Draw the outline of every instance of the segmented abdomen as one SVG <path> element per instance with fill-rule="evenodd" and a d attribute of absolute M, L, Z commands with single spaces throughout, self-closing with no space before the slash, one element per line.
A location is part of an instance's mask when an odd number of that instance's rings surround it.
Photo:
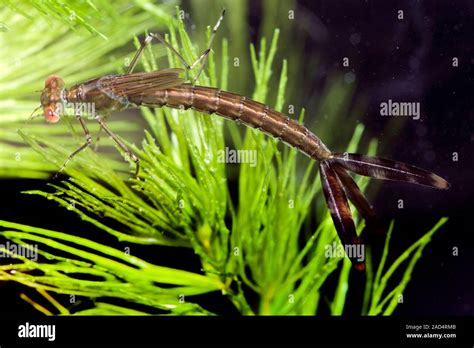
<path fill-rule="evenodd" d="M 179 87 L 154 91 L 149 94 L 142 95 L 139 100 L 129 100 L 139 105 L 179 108 L 187 109 L 192 108 L 198 111 L 209 114 L 215 113 L 228 119 L 256 128 L 297 148 L 310 157 L 319 160 L 327 158 L 332 154 L 320 139 L 305 127 L 282 113 L 276 111 L 261 103 L 248 99 L 243 96 L 214 88 L 184 84 Z"/>

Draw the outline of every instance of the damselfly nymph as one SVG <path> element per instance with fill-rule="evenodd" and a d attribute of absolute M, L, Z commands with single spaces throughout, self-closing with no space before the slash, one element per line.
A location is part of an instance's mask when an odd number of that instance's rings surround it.
<path fill-rule="evenodd" d="M 100 126 L 136 164 L 136 175 L 139 176 L 139 159 L 109 128 L 104 120 L 111 112 L 127 108 L 143 106 L 158 108 L 165 107 L 184 109 L 193 109 L 209 115 L 215 114 L 250 127 L 255 128 L 288 144 L 319 163 L 323 191 L 340 240 L 346 246 L 362 244 L 362 240 L 357 234 L 348 201 L 349 199 L 369 224 L 376 217 L 373 209 L 348 172 L 380 179 L 395 180 L 442 189 L 450 187 L 447 181 L 435 174 L 407 164 L 386 159 L 355 154 L 331 152 L 323 142 L 311 131 L 286 115 L 258 102 L 241 95 L 205 86 L 195 85 L 195 81 L 187 82 L 181 77 L 185 69 L 164 69 L 156 71 L 133 73 L 134 69 L 146 45 L 156 38 L 171 49 L 180 59 L 188 70 L 200 65 L 198 76 L 201 72 L 210 50 L 210 45 L 193 64 L 187 64 L 182 56 L 158 34 L 149 34 L 139 48 L 126 74 L 99 77 L 73 86 L 67 89 L 63 80 L 59 77 L 54 75 L 47 78 L 41 97 L 41 103 L 46 121 L 52 123 L 59 122 L 63 108 L 58 106 L 67 103 L 93 103 L 95 107 L 94 119 Z M 83 116 L 76 115 L 84 131 L 86 142 L 68 157 L 60 172 L 72 158 L 91 144 L 92 139 Z M 359 270 L 365 270 L 365 262 L 355 257 L 350 257 L 355 267 Z M 224 11 L 212 31 L 211 44 L 224 15 Z"/>

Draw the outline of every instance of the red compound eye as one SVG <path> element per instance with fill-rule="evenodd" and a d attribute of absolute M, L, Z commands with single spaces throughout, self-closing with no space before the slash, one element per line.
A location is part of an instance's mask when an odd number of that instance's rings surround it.
<path fill-rule="evenodd" d="M 54 107 L 50 106 L 44 108 L 44 114 L 45 120 L 49 123 L 56 123 L 59 121 L 60 117 L 58 113 L 56 112 L 55 111 Z"/>
<path fill-rule="evenodd" d="M 60 88 L 64 87 L 64 83 L 62 79 L 58 76 L 54 75 L 50 75 L 45 81 L 45 88 Z"/>

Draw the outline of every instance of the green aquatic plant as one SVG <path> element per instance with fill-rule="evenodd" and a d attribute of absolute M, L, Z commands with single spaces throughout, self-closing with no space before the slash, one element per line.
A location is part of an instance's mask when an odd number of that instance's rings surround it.
<path fill-rule="evenodd" d="M 132 52 L 125 53 L 123 46 L 133 42 L 133 38 L 150 28 L 165 28 L 173 18 L 166 14 L 172 12 L 174 8 L 173 2 L 156 7 L 147 1 L 136 1 L 136 6 L 129 6 L 128 1 L 117 1 L 112 8 L 107 1 L 95 2 L 95 8 L 90 7 L 91 2 L 70 2 L 67 6 L 61 1 L 52 1 L 35 2 L 34 9 L 25 2 L 8 2 L 15 8 L 4 7 L 0 8 L 0 21 L 7 29 L 0 31 L 0 97 L 0 138 L 2 142 L 0 149 L 0 177 L 45 178 L 50 177 L 50 172 L 56 170 L 56 166 L 43 161 L 40 155 L 31 148 L 24 146 L 22 139 L 18 136 L 17 129 L 25 127 L 28 116 L 39 104 L 39 89 L 43 88 L 43 82 L 48 75 L 60 73 L 71 84 L 119 70 L 123 71 L 125 64 L 132 59 Z M 41 120 L 35 119 L 27 124 L 28 132 L 63 141 L 70 138 L 67 122 L 50 128 Z M 81 30 L 81 22 L 77 23 L 77 15 L 72 23 L 69 18 L 63 19 L 72 26 L 66 26 L 63 21 L 54 20 L 58 17 L 66 17 L 54 11 L 59 8 L 81 14 L 86 10 L 89 21 L 88 28 L 94 32 L 100 32 L 100 35 L 87 35 L 87 31 Z M 115 131 L 133 132 L 138 130 L 137 124 L 112 120 Z M 43 20 L 44 11 L 34 12 L 35 7 L 47 8 L 49 16 Z M 26 10 L 31 18 L 22 15 Z"/>
<path fill-rule="evenodd" d="M 326 246 L 339 242 L 323 198 L 313 161 L 253 129 L 243 129 L 229 121 L 191 111 L 141 108 L 140 112 L 147 127 L 141 132 L 136 121 L 110 120 L 110 126 L 125 140 L 131 133 L 138 141 L 128 143 L 141 160 L 141 181 L 132 177 L 129 163 L 115 156 L 86 150 L 66 167 L 67 180 L 48 184 L 49 188 L 24 192 L 51 200 L 118 240 L 117 248 L 97 241 L 71 226 L 62 232 L 0 220 L 0 236 L 26 248 L 38 247 L 39 260 L 29 259 L 0 246 L 0 250 L 14 258 L 15 262 L 0 266 L 0 280 L 17 282 L 37 290 L 45 298 L 42 303 L 23 297 L 42 312 L 48 314 L 103 315 L 140 315 L 152 313 L 213 315 L 199 301 L 197 295 L 208 293 L 227 297 L 240 313 L 246 315 L 315 315 L 327 302 L 331 315 L 343 315 L 350 284 L 351 264 L 347 258 L 326 257 Z M 9 177 L 47 178 L 60 167 L 66 157 L 83 142 L 83 135 L 66 119 L 62 126 L 49 127 L 33 122 L 23 127 L 24 115 L 36 105 L 28 95 L 46 69 L 65 73 L 65 80 L 71 83 L 113 71 L 123 71 L 124 64 L 132 53 L 117 56 L 107 62 L 106 55 L 119 48 L 148 26 L 149 9 L 137 11 L 124 10 L 123 16 L 131 26 L 112 25 L 109 29 L 87 29 L 108 37 L 106 48 L 98 49 L 98 41 L 80 40 L 66 28 L 57 37 L 40 21 L 26 22 L 35 28 L 41 43 L 21 59 L 31 62 L 30 72 L 39 69 L 29 80 L 18 80 L 24 72 L 9 73 L 1 69 L 2 83 L 21 97 L 7 99 L 0 93 L 1 113 L 8 115 L 1 132 L 1 176 Z M 365 293 L 360 302 L 363 315 L 389 315 L 394 311 L 421 254 L 435 232 L 446 222 L 445 217 L 388 266 L 389 242 L 394 226 L 392 222 L 380 262 L 372 259 L 369 248 Z M 262 38 L 258 49 L 251 44 L 249 52 L 255 83 L 252 98 L 262 102 L 268 101 L 271 92 L 276 90 L 274 108 L 281 111 L 285 104 L 286 86 L 289 79 L 287 62 L 283 60 L 281 72 L 275 74 L 274 63 L 280 33 L 276 29 L 269 44 Z M 194 251 L 201 265 L 202 272 L 150 263 L 129 251 L 137 244 L 158 255 L 166 248 L 186 248 Z M 211 54 L 200 84 L 229 89 L 231 63 L 228 40 L 222 39 L 221 52 Z M 193 61 L 200 53 L 192 43 L 181 21 L 162 18 L 169 25 L 167 37 L 174 47 L 179 47 L 187 61 Z M 255 152 L 257 160 L 254 164 L 243 163 L 235 167 L 218 157 L 226 147 Z M 346 151 L 375 154 L 377 141 L 371 140 L 365 152 L 360 144 L 365 127 L 358 124 Z M 157 70 L 156 47 L 148 47 L 142 61 L 144 70 Z M 86 60 L 78 67 L 71 68 L 69 58 L 59 47 L 69 47 Z M 92 298 L 94 304 L 85 309 L 78 309 L 75 301 Z M 167 52 L 168 66 L 179 67 L 181 62 L 171 53 Z M 331 89 L 338 91 L 341 87 L 335 82 L 322 104 L 330 105 Z M 330 277 L 337 277 L 336 289 L 326 288 Z M 358 185 L 364 190 L 369 178 L 357 178 Z M 74 302 L 55 299 L 61 295 L 73 296 Z M 12 41 L 6 42 L 13 51 L 21 45 Z M 364 228 L 364 220 L 357 219 L 358 232 Z M 238 193 L 233 197 L 229 189 L 234 184 Z M 50 59 L 54 52 L 62 59 Z M 19 141 L 26 145 L 18 151 Z M 303 122 L 303 109 L 298 118 Z M 103 40 L 100 34 L 93 40 Z M 307 222 L 315 220 L 317 227 Z"/>

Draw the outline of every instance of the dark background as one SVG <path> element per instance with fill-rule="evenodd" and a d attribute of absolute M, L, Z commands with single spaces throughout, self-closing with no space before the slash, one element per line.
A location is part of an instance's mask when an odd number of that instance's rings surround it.
<path fill-rule="evenodd" d="M 390 182 L 381 183 L 372 199 L 379 215 L 385 220 L 395 219 L 396 225 L 391 252 L 397 255 L 434 225 L 441 215 L 450 219 L 435 235 L 416 267 L 412 280 L 404 294 L 404 304 L 397 308 L 395 315 L 436 315 L 474 315 L 474 292 L 473 269 L 474 262 L 473 233 L 470 221 L 474 190 L 470 180 L 474 175 L 472 149 L 474 114 L 473 102 L 474 80 L 474 1 L 317 1 L 297 1 L 298 31 L 293 40 L 303 40 L 305 62 L 300 66 L 305 87 L 297 91 L 303 95 L 303 103 L 310 111 L 327 77 L 327 73 L 337 69 L 355 73 L 357 86 L 354 99 L 361 98 L 367 101 L 366 113 L 358 120 L 364 124 L 368 134 L 379 139 L 379 154 L 436 172 L 452 183 L 448 192 Z M 421 120 L 380 117 L 380 103 L 388 100 L 421 102 Z M 254 26 L 258 28 L 261 8 L 256 4 L 252 7 Z M 350 68 L 342 67 L 342 57 L 350 57 Z M 316 74 L 312 72 L 314 68 L 313 56 L 319 56 Z M 398 10 L 404 10 L 404 20 L 397 20 Z M 452 57 L 458 57 L 459 67 L 452 67 Z M 398 199 L 404 199 L 404 209 L 397 209 Z M 453 247 L 459 248 L 459 257 L 452 256 Z M 454 151 L 458 153 L 459 162 L 452 161 Z M 324 140 L 328 135 L 318 134 L 315 126 L 316 133 Z"/>
<path fill-rule="evenodd" d="M 368 135 L 377 137 L 380 142 L 380 154 L 436 172 L 452 183 L 449 192 L 395 183 L 382 183 L 370 198 L 379 214 L 384 220 L 396 219 L 396 227 L 391 250 L 392 255 L 397 255 L 434 225 L 440 216 L 449 216 L 449 221 L 435 235 L 416 267 L 411 281 L 404 294 L 404 303 L 397 308 L 394 315 L 474 315 L 473 251 L 471 222 L 473 158 L 471 154 L 474 122 L 473 103 L 473 73 L 474 1 L 297 1 L 296 12 L 299 19 L 293 40 L 302 40 L 304 60 L 301 69 L 302 88 L 298 91 L 302 103 L 309 111 L 315 104 L 315 97 L 320 93 L 328 72 L 336 69 L 345 70 L 341 65 L 342 57 L 350 57 L 351 65 L 350 70 L 357 76 L 356 98 L 367 100 L 367 110 L 360 120 L 366 127 Z M 77 231 L 85 230 L 96 238 L 107 238 L 103 233 L 82 222 L 73 214 L 44 199 L 20 194 L 22 190 L 45 189 L 46 181 L 5 180 L 0 183 L 1 191 L 0 210 L 2 219 L 58 230 L 68 230 L 68 226 L 74 225 Z M 421 120 L 394 120 L 380 116 L 380 103 L 389 99 L 396 101 L 415 101 L 421 103 Z M 19 287 L 12 284 L 0 284 L 0 306 L 3 312 L 18 313 L 35 311 L 18 297 Z M 262 6 L 256 1 L 249 6 L 250 35 L 256 42 L 261 29 L 259 19 L 262 15 Z M 219 313 L 235 313 L 225 304 L 203 297 L 203 306 Z M 184 251 L 179 263 L 199 270 L 198 259 Z M 312 56 L 320 57 L 317 74 L 312 74 Z M 174 250 L 173 254 L 163 255 L 165 262 L 177 266 Z M 404 10 L 405 20 L 397 21 L 398 9 Z M 397 209 L 397 199 L 404 199 L 405 209 Z M 459 57 L 459 68 L 452 67 L 452 57 Z M 453 151 L 459 153 L 459 162 L 452 162 Z M 452 256 L 453 247 L 459 248 L 459 257 Z M 393 122 L 399 122 L 396 133 L 392 134 Z M 285 54 L 284 42 L 280 44 L 281 51 Z M 348 313 L 356 313 L 355 309 L 347 308 Z M 390 144 L 383 140 L 390 136 Z M 361 289 L 354 289 L 355 297 Z"/>
<path fill-rule="evenodd" d="M 450 2 L 446 1 L 355 1 L 319 2 L 305 1 L 301 3 L 311 15 L 318 16 L 329 34 L 325 42 L 315 44 L 309 40 L 306 46 L 309 56 L 313 50 L 323 51 L 328 66 L 346 56 L 350 56 L 358 80 L 357 93 L 368 99 L 368 110 L 361 120 L 371 133 L 383 142 L 389 120 L 379 115 L 380 102 L 389 99 L 396 101 L 419 101 L 421 105 L 421 120 L 406 120 L 403 127 L 392 139 L 390 148 L 381 146 L 382 154 L 439 173 L 451 183 L 450 191 L 439 191 L 395 183 L 382 183 L 374 203 L 379 214 L 385 218 L 396 220 L 396 233 L 393 237 L 395 255 L 435 223 L 439 216 L 449 216 L 449 221 L 435 236 L 416 268 L 413 278 L 404 295 L 405 303 L 396 310 L 396 315 L 413 314 L 474 314 L 474 287 L 473 274 L 474 256 L 472 232 L 468 219 L 471 214 L 473 189 L 470 180 L 473 176 L 472 148 L 474 116 L 472 97 L 474 77 L 473 70 L 474 3 L 469 1 Z M 360 37 L 360 43 L 354 45 L 349 38 L 356 32 Z M 399 198 L 404 200 L 406 209 L 398 210 L 396 203 Z M 404 21 L 398 21 L 396 16 L 399 9 L 404 11 Z M 459 68 L 452 67 L 452 57 L 459 57 Z M 452 247 L 459 247 L 459 257 L 452 257 Z M 459 153 L 459 162 L 452 162 L 453 151 Z"/>

